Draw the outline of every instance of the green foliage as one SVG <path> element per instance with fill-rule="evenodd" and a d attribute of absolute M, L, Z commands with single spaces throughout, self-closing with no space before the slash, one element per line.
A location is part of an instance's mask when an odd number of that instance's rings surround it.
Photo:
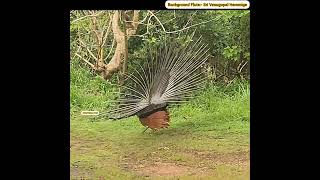
<path fill-rule="evenodd" d="M 241 72 L 238 67 L 243 65 L 245 61 L 250 61 L 250 10 L 216 10 L 212 11 L 176 10 L 162 10 L 153 12 L 161 22 L 161 25 L 156 18 L 148 16 L 143 23 L 139 25 L 136 34 L 141 36 L 133 36 L 129 39 L 128 46 L 128 72 L 132 71 L 132 68 L 136 68 L 142 61 L 146 61 L 147 57 L 150 53 L 151 49 L 158 46 L 164 42 L 173 39 L 183 46 L 192 40 L 192 34 L 195 32 L 194 39 L 203 36 L 203 42 L 207 44 L 210 49 L 210 58 L 206 68 L 215 68 L 215 75 L 207 73 L 207 78 L 216 81 L 221 81 L 227 83 L 240 75 L 243 78 L 249 78 L 249 62 Z M 92 47 L 94 46 L 94 36 L 90 35 L 90 18 L 82 18 L 87 15 L 85 11 L 72 11 L 70 17 L 71 22 L 70 29 L 71 58 L 74 59 L 74 54 L 77 50 L 78 43 L 77 39 L 80 34 L 84 41 Z M 109 23 L 109 16 L 113 11 L 104 11 L 97 16 L 97 22 L 98 26 Z M 110 60 L 115 50 L 111 48 L 112 40 L 112 32 L 105 45 L 105 55 L 111 52 L 109 59 L 106 59 L 106 63 Z M 147 11 L 140 11 L 140 20 L 144 19 L 147 15 Z M 227 77 L 228 81 L 223 81 L 226 79 L 218 78 L 221 76 Z M 86 52 L 77 52 L 84 57 Z M 87 65 L 81 63 L 82 67 Z M 93 49 L 94 55 L 96 53 Z"/>
<path fill-rule="evenodd" d="M 221 56 L 227 60 L 240 60 L 240 54 L 246 54 L 246 60 L 249 60 L 248 53 L 250 54 L 250 11 L 246 10 L 233 10 L 229 11 L 221 10 L 216 11 L 207 11 L 200 14 L 196 18 L 200 21 L 212 20 L 212 22 L 205 24 L 201 26 L 198 32 L 204 36 L 207 41 L 207 43 L 211 45 L 213 54 L 215 56 Z"/>
<path fill-rule="evenodd" d="M 71 113 L 78 113 L 82 110 L 98 110 L 102 111 L 107 109 L 110 106 L 109 101 L 114 99 L 116 96 L 115 92 L 117 91 L 117 86 L 106 81 L 99 76 L 94 73 L 95 72 L 90 72 L 90 68 L 83 68 L 79 62 L 80 61 L 72 61 L 70 65 L 71 74 L 70 81 L 70 93 Z"/>
<path fill-rule="evenodd" d="M 195 38 L 202 36 L 204 42 L 208 44 L 210 48 L 210 54 L 221 61 L 221 66 L 214 65 L 209 62 L 206 68 L 215 67 L 215 72 L 222 72 L 224 76 L 229 77 L 217 79 L 220 76 L 215 74 L 216 81 L 220 80 L 224 83 L 229 83 L 233 78 L 227 76 L 232 68 L 239 66 L 239 62 L 250 60 L 250 36 L 249 25 L 250 27 L 249 11 L 238 10 L 226 11 L 187 11 L 160 11 L 154 12 L 161 21 L 167 32 L 177 31 L 189 26 L 193 27 L 175 33 L 169 34 L 163 31 L 162 27 L 154 17 L 150 19 L 147 35 L 147 26 L 143 25 L 139 26 L 137 34 L 145 34 L 143 37 L 132 36 L 129 41 L 129 62 L 128 66 L 129 72 L 133 72 L 133 68 L 138 68 L 139 64 L 144 64 L 150 55 L 157 53 L 155 49 L 165 42 L 176 40 L 182 47 L 192 40 L 193 33 L 195 33 Z M 86 15 L 84 11 L 72 11 L 70 19 L 71 23 L 70 27 L 71 73 L 71 110 L 86 108 L 105 109 L 109 105 L 106 100 L 110 100 L 116 97 L 107 93 L 117 91 L 117 87 L 112 84 L 117 84 L 118 74 L 115 74 L 110 81 L 106 81 L 90 69 L 86 63 L 73 54 L 77 51 L 77 38 L 79 34 L 85 34 L 89 32 L 90 22 L 89 18 L 82 18 Z M 107 24 L 111 11 L 106 11 L 96 18 L 99 25 Z M 87 35 L 82 37 L 88 42 L 92 42 L 92 37 Z M 141 11 L 140 18 L 147 16 L 147 11 Z M 109 46 L 105 46 L 106 52 L 111 51 L 110 46 L 111 42 L 108 42 Z M 207 77 L 212 79 L 213 74 L 207 73 Z M 98 94 L 102 97 L 92 96 L 89 94 Z M 144 23 L 148 23 L 148 17 Z M 83 51 L 78 53 L 82 56 Z M 100 89 L 94 87 L 102 87 Z"/>
<path fill-rule="evenodd" d="M 224 58 L 236 61 L 237 60 L 241 59 L 240 58 L 241 49 L 237 46 L 231 46 L 233 47 L 227 46 L 228 47 L 224 48 L 222 54 Z"/>

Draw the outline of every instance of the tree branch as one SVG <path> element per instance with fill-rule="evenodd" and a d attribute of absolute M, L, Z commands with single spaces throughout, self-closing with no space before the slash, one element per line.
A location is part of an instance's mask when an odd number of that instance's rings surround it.
<path fill-rule="evenodd" d="M 179 30 L 173 31 L 168 32 L 165 28 L 162 23 L 156 15 L 150 11 L 148 11 L 151 15 L 149 19 L 150 22 L 151 17 L 154 17 L 158 22 L 162 28 L 165 33 L 170 34 L 179 32 L 190 28 L 196 26 L 207 23 L 213 21 L 213 20 L 214 19 L 210 20 L 196 24 L 186 27 L 183 28 Z M 147 27 L 147 33 L 148 31 L 148 25 Z M 148 23 L 149 25 L 149 22 Z"/>
<path fill-rule="evenodd" d="M 96 69 L 96 67 L 91 63 L 87 60 L 78 54 L 76 53 L 74 54 L 77 56 L 91 66 L 91 68 Z"/>
<path fill-rule="evenodd" d="M 79 38 L 79 40 L 78 38 L 79 42 L 83 45 L 82 46 L 86 48 L 86 49 L 93 58 L 97 61 L 98 61 L 98 59 L 91 51 L 85 43 Z"/>
<path fill-rule="evenodd" d="M 72 21 L 71 24 L 75 23 L 75 22 L 79 21 L 88 17 L 98 16 L 102 13 L 104 12 L 99 12 L 99 13 L 87 15 L 79 18 Z"/>

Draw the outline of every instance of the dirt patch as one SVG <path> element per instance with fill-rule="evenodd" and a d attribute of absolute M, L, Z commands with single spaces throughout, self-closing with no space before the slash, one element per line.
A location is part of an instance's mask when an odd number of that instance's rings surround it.
<path fill-rule="evenodd" d="M 121 167 L 123 170 L 132 171 L 139 175 L 147 177 L 163 176 L 165 177 L 188 176 L 190 175 L 199 177 L 206 176 L 215 176 L 216 172 L 216 168 L 222 165 L 226 165 L 228 167 L 233 167 L 239 169 L 240 172 L 248 170 L 250 161 L 249 152 L 247 151 L 232 152 L 228 153 L 223 153 L 208 151 L 198 151 L 188 150 L 183 152 L 179 152 L 186 158 L 192 160 L 193 163 L 187 162 L 165 162 L 160 158 L 153 157 L 153 161 L 151 162 L 147 160 L 140 160 L 136 159 L 134 154 L 128 155 L 122 158 Z"/>
<path fill-rule="evenodd" d="M 227 165 L 240 166 L 245 167 L 249 165 L 250 161 L 250 156 L 248 151 L 244 151 L 227 153 L 222 153 L 203 151 L 190 151 L 192 152 L 187 152 L 200 160 L 207 161 L 211 162 L 215 164 L 223 164 Z"/>
<path fill-rule="evenodd" d="M 72 137 L 70 140 L 70 151 L 73 152 L 77 152 L 77 154 L 81 154 L 90 153 L 94 150 L 100 149 L 103 148 L 109 148 L 110 146 L 110 144 L 109 143 L 102 140 L 101 141 L 97 140 L 89 139 L 81 139 L 76 137 Z"/>
<path fill-rule="evenodd" d="M 156 176 L 177 176 L 186 175 L 203 174 L 201 175 L 208 174 L 208 172 L 209 172 L 207 168 L 196 168 L 187 166 L 179 165 L 172 163 L 156 162 L 154 163 L 146 166 L 142 165 L 138 165 L 134 167 L 134 168 L 137 173 L 137 174 L 149 177 Z"/>
<path fill-rule="evenodd" d="M 81 180 L 79 179 L 83 180 L 92 179 L 89 177 L 92 177 L 92 172 L 87 170 L 88 169 L 84 169 L 76 167 L 70 167 L 70 179 L 73 180 Z"/>
<path fill-rule="evenodd" d="M 154 165 L 145 167 L 140 165 L 140 166 L 137 167 L 140 168 L 145 175 L 157 175 L 162 176 L 179 175 L 185 174 L 188 172 L 189 168 L 184 166 L 178 166 L 173 163 L 166 163 L 156 162 Z"/>

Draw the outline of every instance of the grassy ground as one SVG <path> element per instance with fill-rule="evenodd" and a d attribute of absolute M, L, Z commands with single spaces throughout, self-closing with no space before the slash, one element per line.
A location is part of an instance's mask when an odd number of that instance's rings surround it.
<path fill-rule="evenodd" d="M 77 71 L 72 71 L 71 78 L 71 146 L 70 150 L 71 158 L 70 163 L 71 179 L 200 179 L 249 179 L 249 133 L 250 115 L 249 100 L 250 95 L 248 85 L 237 84 L 229 88 L 220 88 L 213 86 L 201 92 L 197 98 L 181 106 L 170 108 L 171 120 L 170 128 L 155 132 L 148 130 L 142 133 L 145 128 L 141 125 L 137 117 L 133 117 L 117 121 L 105 120 L 94 120 L 80 115 L 80 110 L 101 110 L 107 105 L 106 100 L 112 96 L 109 91 L 111 87 L 104 81 L 98 78 L 89 79 L 89 74 Z"/>

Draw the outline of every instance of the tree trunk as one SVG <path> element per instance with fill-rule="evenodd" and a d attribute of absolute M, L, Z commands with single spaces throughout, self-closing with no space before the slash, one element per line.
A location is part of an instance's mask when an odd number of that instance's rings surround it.
<path fill-rule="evenodd" d="M 124 29 L 123 27 L 124 36 L 124 40 L 123 44 L 124 46 L 123 55 L 122 72 L 121 72 L 119 84 L 122 85 L 124 84 L 125 76 L 126 72 L 127 74 L 128 58 L 128 41 L 127 30 L 127 26 L 125 21 L 126 19 L 126 15 L 124 11 L 122 11 L 123 23 Z"/>
<path fill-rule="evenodd" d="M 106 80 L 110 79 L 115 72 L 120 72 L 121 76 L 125 73 L 127 73 L 128 59 L 128 44 L 127 44 L 129 37 L 135 34 L 139 23 L 139 11 L 135 10 L 134 9 L 132 17 L 127 15 L 126 14 L 126 18 L 122 18 L 124 29 L 122 30 L 119 23 L 120 19 L 125 13 L 120 14 L 120 11 L 116 10 L 110 17 L 110 22 L 106 32 L 104 31 L 104 27 L 100 27 L 97 22 L 97 14 L 92 13 L 87 15 L 91 15 L 91 32 L 95 37 L 95 43 L 97 46 L 96 51 L 91 51 L 87 43 L 83 42 L 79 36 L 80 46 L 85 48 L 88 52 L 90 58 L 85 58 L 78 54 L 75 54 L 87 63 L 93 69 L 102 76 Z M 104 63 L 104 52 L 105 48 L 103 48 L 109 33 L 109 28 L 112 29 L 114 40 L 116 45 L 114 54 L 109 63 Z M 130 18 L 132 18 L 132 21 L 126 21 L 124 20 Z M 96 61 L 93 63 L 91 62 Z M 96 54 L 93 53 L 96 52 Z"/>

